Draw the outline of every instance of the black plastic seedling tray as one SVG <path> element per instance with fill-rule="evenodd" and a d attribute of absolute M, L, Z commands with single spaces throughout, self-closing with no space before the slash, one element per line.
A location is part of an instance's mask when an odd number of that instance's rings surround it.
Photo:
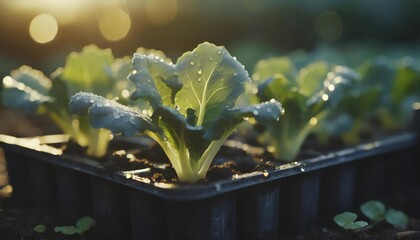
<path fill-rule="evenodd" d="M 13 201 L 20 206 L 38 209 L 55 214 L 70 223 L 85 215 L 91 215 L 98 223 L 95 234 L 98 239 L 260 239 L 277 238 L 286 233 L 300 231 L 329 220 L 336 214 L 372 198 L 383 198 L 401 192 L 406 188 L 414 185 L 419 186 L 420 155 L 415 130 L 392 136 L 379 141 L 370 142 L 301 161 L 280 165 L 274 170 L 266 172 L 256 172 L 235 177 L 234 179 L 209 183 L 187 184 L 177 184 L 151 183 L 128 172 L 105 173 L 97 169 L 101 166 L 93 160 L 65 155 L 58 149 L 42 143 L 39 138 L 25 139 L 0 135 L 0 145 L 4 150 L 8 166 L 10 180 L 14 190 Z"/>

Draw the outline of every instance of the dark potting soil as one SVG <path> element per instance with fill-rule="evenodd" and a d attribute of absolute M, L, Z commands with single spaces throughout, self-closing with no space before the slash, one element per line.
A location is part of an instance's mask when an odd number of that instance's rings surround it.
<path fill-rule="evenodd" d="M 144 178 L 148 178 L 151 182 L 170 183 L 184 184 L 178 181 L 175 170 L 172 168 L 168 159 L 159 145 L 155 144 L 138 148 L 117 143 L 119 144 L 111 144 L 109 148 L 109 154 L 102 158 L 97 159 L 101 164 L 104 173 L 125 172 Z M 234 176 L 253 172 L 257 171 L 261 172 L 273 170 L 281 164 L 276 162 L 271 154 L 266 152 L 262 148 L 258 148 L 258 153 L 243 150 L 242 147 L 232 147 L 222 146 L 219 152 L 216 156 L 206 176 L 206 179 L 200 182 L 212 182 L 231 179 Z M 62 147 L 64 149 L 64 153 L 75 156 L 84 157 L 86 149 L 81 147 L 74 143 L 69 143 Z"/>

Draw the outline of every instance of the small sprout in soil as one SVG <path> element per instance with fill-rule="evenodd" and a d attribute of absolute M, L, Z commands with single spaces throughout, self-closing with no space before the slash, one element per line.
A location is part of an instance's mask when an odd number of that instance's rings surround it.
<path fill-rule="evenodd" d="M 88 216 L 85 216 L 77 221 L 76 226 L 58 226 L 54 228 L 55 233 L 56 232 L 60 232 L 65 235 L 71 235 L 76 234 L 76 233 L 81 235 L 91 228 L 96 225 L 96 221 L 92 218 Z"/>
<path fill-rule="evenodd" d="M 399 229 L 406 229 L 408 222 L 408 218 L 406 214 L 400 211 L 393 209 L 387 209 L 383 203 L 379 201 L 371 200 L 361 205 L 360 209 L 365 216 L 369 218 L 370 221 L 374 224 L 381 222 L 384 220 L 388 223 Z"/>
<path fill-rule="evenodd" d="M 372 224 L 377 224 L 383 222 L 384 220 L 398 229 L 406 229 L 408 222 L 408 218 L 406 214 L 400 211 L 393 209 L 386 209 L 385 205 L 381 201 L 371 200 L 364 203 L 359 207 L 364 216 L 368 218 Z M 350 230 L 358 229 L 364 227 L 369 224 L 363 221 L 359 221 L 355 222 L 357 218 L 357 214 L 350 212 L 345 212 L 337 215 L 334 218 L 335 223 L 342 227 L 343 229 Z"/>
<path fill-rule="evenodd" d="M 335 216 L 334 219 L 335 223 L 344 229 L 349 230 L 353 230 L 362 228 L 368 225 L 368 223 L 364 221 L 356 221 L 357 217 L 358 216 L 354 213 L 350 212 L 345 212 Z"/>
<path fill-rule="evenodd" d="M 33 230 L 33 231 L 37 233 L 41 233 L 45 232 L 46 228 L 46 226 L 44 225 L 38 225 L 34 227 Z"/>
<path fill-rule="evenodd" d="M 381 222 L 384 218 L 386 213 L 386 209 L 385 205 L 381 202 L 380 201 L 370 200 L 372 201 L 368 201 L 362 204 L 360 207 L 361 212 L 373 223 L 377 223 Z"/>

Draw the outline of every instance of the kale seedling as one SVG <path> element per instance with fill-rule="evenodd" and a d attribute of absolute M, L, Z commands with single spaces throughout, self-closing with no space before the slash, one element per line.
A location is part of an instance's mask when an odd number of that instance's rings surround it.
<path fill-rule="evenodd" d="M 356 221 L 357 217 L 358 216 L 354 213 L 350 212 L 345 212 L 335 216 L 333 220 L 334 220 L 335 223 L 344 229 L 349 230 L 353 230 L 362 228 L 368 225 L 368 223 L 364 221 Z"/>
<path fill-rule="evenodd" d="M 360 206 L 361 212 L 369 219 L 372 224 L 377 224 L 385 220 L 388 223 L 399 229 L 406 229 L 408 222 L 408 218 L 406 214 L 400 211 L 392 209 L 387 209 L 383 203 L 379 201 L 372 200 L 364 203 Z M 357 218 L 357 214 L 350 212 L 346 212 L 339 214 L 334 217 L 334 222 L 338 225 L 344 229 L 348 230 L 352 230 L 362 228 L 368 225 L 368 223 L 363 221 L 355 221 Z"/>
<path fill-rule="evenodd" d="M 54 229 L 55 232 L 61 232 L 62 234 L 69 235 L 79 234 L 81 235 L 93 227 L 97 224 L 95 220 L 92 218 L 88 216 L 84 216 L 86 217 L 83 217 L 77 221 L 75 226 L 56 226 Z"/>
<path fill-rule="evenodd" d="M 371 222 L 375 224 L 385 220 L 388 223 L 400 229 L 406 229 L 408 222 L 408 218 L 406 214 L 400 211 L 393 209 L 387 209 L 383 203 L 379 201 L 371 200 L 361 205 L 360 209 L 365 216 L 369 218 Z"/>
<path fill-rule="evenodd" d="M 305 139 L 318 123 L 336 109 L 340 101 L 345 97 L 347 92 L 358 77 L 357 73 L 348 68 L 340 66 L 332 66 L 324 62 L 314 62 L 299 70 L 295 68 L 293 63 L 287 58 L 282 57 L 278 58 L 271 58 L 263 60 L 257 63 L 253 77 L 258 86 L 257 95 L 261 102 L 270 99 L 275 99 L 281 102 L 286 110 L 284 115 L 278 122 L 271 122 L 266 125 L 265 133 L 261 139 L 264 142 L 272 146 L 274 156 L 278 159 L 284 161 L 293 161 L 296 157 Z"/>
<path fill-rule="evenodd" d="M 91 128 L 89 122 L 79 117 L 73 117 L 68 108 L 68 103 L 70 96 L 82 90 L 87 91 L 93 91 L 99 94 L 105 94 L 109 97 L 119 97 L 122 99 L 120 87 L 122 81 L 125 88 L 125 80 L 130 71 L 130 62 L 128 58 L 115 60 L 109 49 L 103 50 L 91 45 L 84 48 L 81 53 L 71 53 L 67 58 L 65 67 L 56 71 L 52 74 L 51 79 L 45 76 L 42 72 L 33 69 L 27 66 L 23 66 L 16 70 L 12 71 L 10 76 L 6 76 L 3 80 L 2 102 L 4 106 L 16 109 L 22 110 L 26 113 L 35 113 L 48 115 L 64 133 L 69 134 L 73 140 L 81 146 L 87 147 L 87 153 L 89 156 L 100 157 L 105 154 L 110 137 L 109 131 Z"/>
<path fill-rule="evenodd" d="M 184 53 L 175 64 L 161 56 L 150 54 L 134 54 L 132 65 L 133 70 L 128 78 L 135 84 L 136 89 L 131 95 L 132 100 L 140 99 L 149 103 L 150 108 L 138 107 L 129 108 L 116 102 L 94 94 L 81 92 L 72 96 L 69 106 L 72 113 L 87 116 L 93 127 L 109 129 L 112 133 L 117 134 L 122 133 L 125 137 L 143 133 L 155 140 L 162 148 L 168 157 L 180 180 L 192 183 L 204 178 L 216 154 L 227 138 L 244 119 L 253 118 L 258 122 L 268 122 L 278 120 L 283 110 L 280 103 L 273 100 L 254 105 L 241 107 L 236 106 L 237 99 L 245 92 L 245 86 L 250 80 L 248 74 L 242 65 L 223 48 L 206 42 L 201 44 L 191 52 Z"/>

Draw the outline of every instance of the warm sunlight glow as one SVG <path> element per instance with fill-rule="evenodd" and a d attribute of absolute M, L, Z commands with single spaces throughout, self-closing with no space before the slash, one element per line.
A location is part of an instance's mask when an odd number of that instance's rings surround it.
<path fill-rule="evenodd" d="M 58 24 L 55 18 L 52 16 L 48 14 L 43 14 L 36 16 L 31 22 L 29 28 L 29 32 L 31 37 L 35 42 L 43 44 L 51 41 L 56 37 L 58 30 Z"/>
<path fill-rule="evenodd" d="M 147 0 L 146 4 L 145 5 L 146 14 L 151 23 L 155 25 L 159 26 L 167 24 L 173 20 L 174 20 L 177 14 L 178 10 L 178 4 L 176 0 Z"/>
<path fill-rule="evenodd" d="M 30 13 L 37 12 L 47 12 L 55 17 L 59 24 L 59 25 L 68 24 L 77 20 L 84 13 L 93 9 L 98 6 L 98 1 L 72 0 L 15 0 L 6 2 L 6 7 L 13 10 L 21 11 Z M 99 2 L 103 5 L 105 0 L 103 2 Z"/>
<path fill-rule="evenodd" d="M 117 41 L 122 39 L 126 36 L 129 31 L 131 27 L 131 22 L 130 18 L 128 14 L 122 10 L 114 10 L 104 13 L 99 19 L 99 28 L 102 35 L 109 41 Z"/>

